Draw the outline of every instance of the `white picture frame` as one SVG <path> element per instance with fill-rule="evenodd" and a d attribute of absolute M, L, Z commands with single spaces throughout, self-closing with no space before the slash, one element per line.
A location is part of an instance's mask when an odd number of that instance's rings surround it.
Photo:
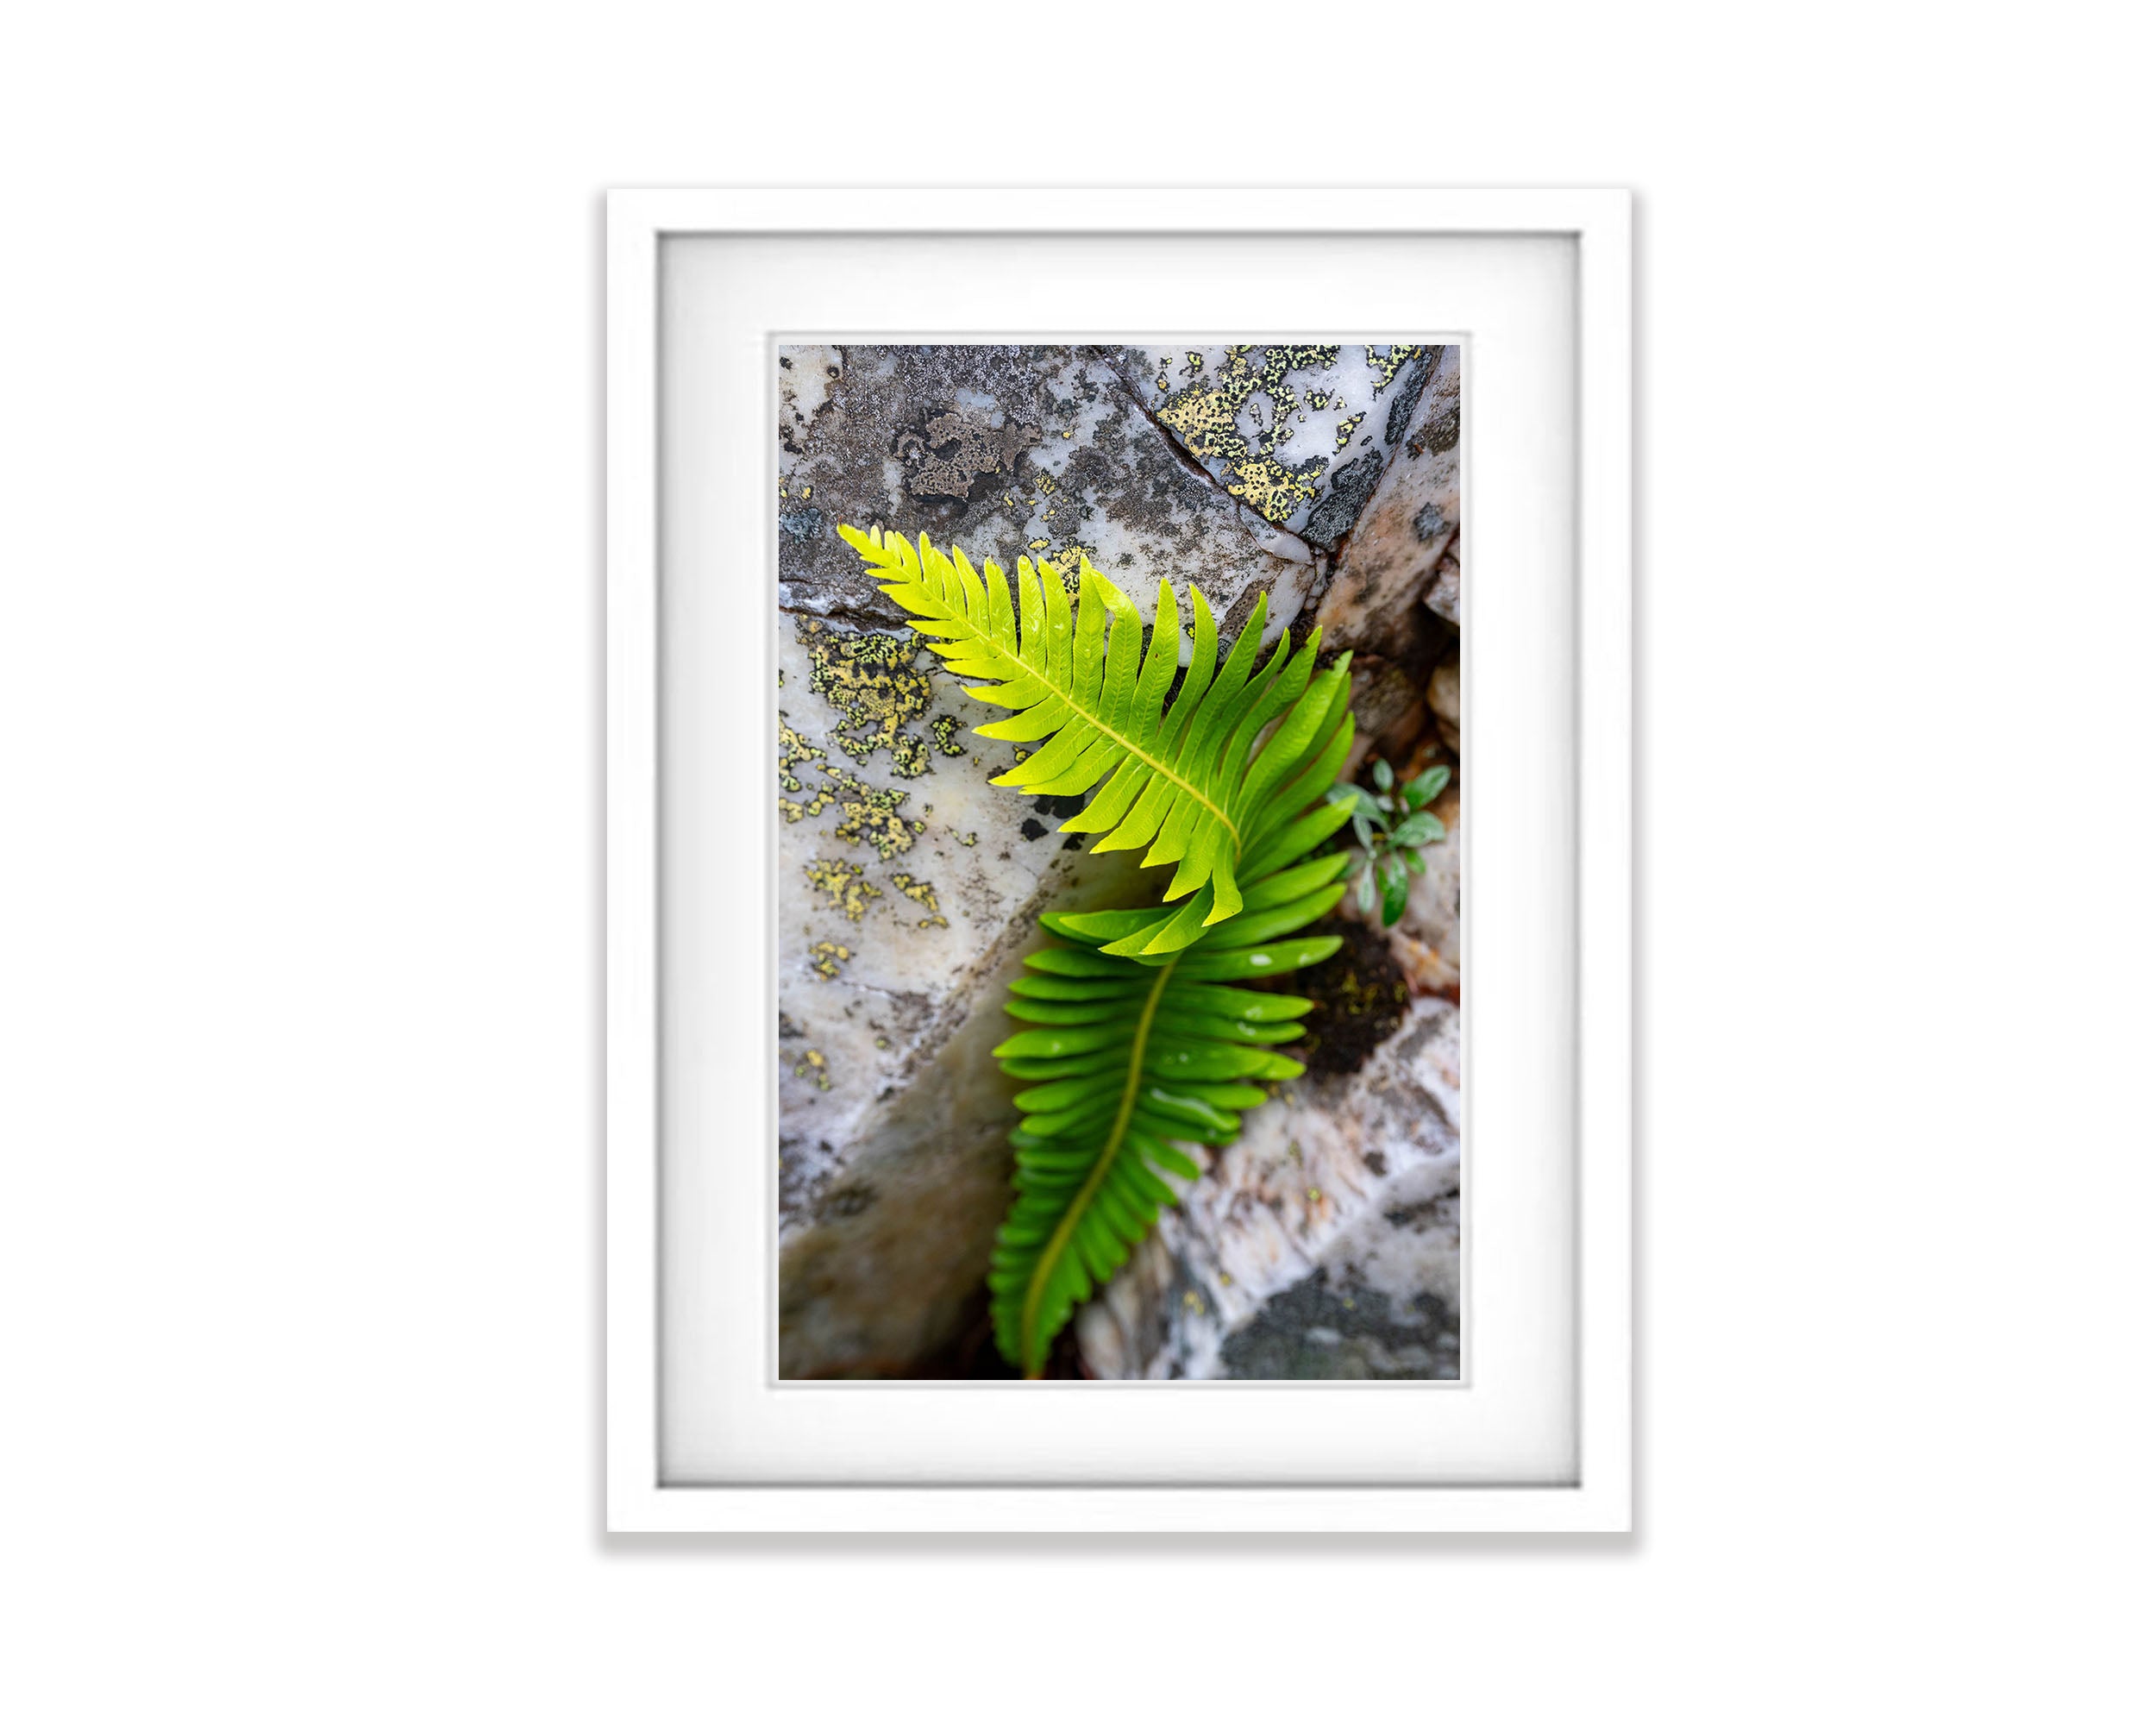
<path fill-rule="evenodd" d="M 606 1524 L 610 1532 L 1626 1532 L 1633 1514 L 1631 1007 L 1631 242 L 1629 195 L 1612 191 L 615 191 L 607 210 L 606 849 Z M 1575 943 L 1569 955 L 1575 1016 L 1570 1086 L 1571 1248 L 1567 1402 L 1572 1425 L 1564 1477 L 1509 1478 L 1485 1465 L 1460 1482 L 1261 1479 L 1094 1479 L 1066 1472 L 1050 1482 L 856 1479 L 669 1478 L 662 1468 L 661 1024 L 661 254 L 669 240 L 793 235 L 1033 238 L 1112 235 L 1138 248 L 1198 235 L 1382 247 L 1445 236 L 1501 255 L 1509 243 L 1561 243 L 1570 260 L 1575 411 L 1563 461 L 1571 486 L 1568 637 L 1575 660 L 1570 726 Z M 1149 1402 L 1148 1421 L 1205 1419 L 1209 1386 L 1179 1385 Z M 761 1216 L 709 1243 L 711 1258 L 743 1266 L 766 1237 Z M 1031 307 L 968 323 L 981 333 L 1041 327 Z M 964 1421 L 994 1422 L 998 1403 L 975 1393 Z M 1419 327 L 1471 329 L 1435 303 Z M 1475 1395 L 1470 1386 L 1416 1386 L 1408 1395 Z M 738 339 L 799 325 L 789 313 Z M 1295 1404 L 1338 1428 L 1320 1402 Z"/>

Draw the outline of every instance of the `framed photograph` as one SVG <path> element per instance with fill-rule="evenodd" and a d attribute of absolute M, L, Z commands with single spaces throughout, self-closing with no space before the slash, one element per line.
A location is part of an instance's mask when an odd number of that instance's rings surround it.
<path fill-rule="evenodd" d="M 1630 202 L 1618 191 L 618 191 L 608 212 L 607 1519 L 611 1531 L 1624 1531 L 1631 1521 Z"/>

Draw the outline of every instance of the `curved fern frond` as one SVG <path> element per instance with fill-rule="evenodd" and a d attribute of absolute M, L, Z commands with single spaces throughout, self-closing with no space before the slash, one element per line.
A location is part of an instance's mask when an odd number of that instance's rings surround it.
<path fill-rule="evenodd" d="M 1347 655 L 1317 672 L 1320 630 L 1295 650 L 1287 637 L 1259 663 L 1268 605 L 1263 596 L 1223 661 L 1212 610 L 1194 586 L 1190 663 L 1177 683 L 1184 640 L 1180 605 L 1165 579 L 1150 639 L 1135 605 L 1081 558 L 1075 617 L 1060 574 L 1018 560 L 1015 598 L 1000 567 L 989 561 L 977 573 L 962 551 L 842 525 L 838 530 L 953 672 L 973 680 L 975 697 L 1013 710 L 1013 716 L 977 728 L 982 737 L 1042 745 L 994 783 L 1049 796 L 1098 793 L 1061 831 L 1101 834 L 1093 850 L 1145 849 L 1144 866 L 1176 865 L 1163 900 L 1188 902 L 1131 931 L 1110 949 L 1116 956 L 1161 956 L 1188 947 L 1204 929 L 1232 919 L 1246 904 L 1243 884 L 1305 850 L 1345 820 L 1321 802 L 1351 743 Z"/>
<path fill-rule="evenodd" d="M 1017 1097 L 1022 1123 L 1013 1133 L 1016 1201 L 997 1238 L 988 1281 L 998 1349 L 1030 1377 L 1041 1375 L 1050 1344 L 1079 1304 L 1117 1270 L 1178 1195 L 1163 1176 L 1194 1180 L 1201 1170 L 1178 1143 L 1225 1145 L 1238 1134 L 1243 1113 L 1265 1099 L 1260 1083 L 1300 1076 L 1305 1068 L 1277 1047 L 1298 1038 L 1309 1000 L 1237 985 L 1322 961 L 1339 947 L 1339 937 L 1296 933 L 1340 900 L 1351 854 L 1340 851 L 1277 869 L 1253 882 L 1240 916 L 1202 932 L 1186 948 L 1152 962 L 1115 955 L 1108 947 L 1158 918 L 1155 909 L 1042 916 L 1052 944 L 1028 957 L 1004 1010 L 1028 1026 L 995 1049 L 1006 1072 L 1026 1083 Z"/>

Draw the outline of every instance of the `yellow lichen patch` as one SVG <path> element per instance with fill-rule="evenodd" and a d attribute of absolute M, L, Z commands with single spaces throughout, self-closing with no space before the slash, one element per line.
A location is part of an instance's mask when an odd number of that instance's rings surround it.
<path fill-rule="evenodd" d="M 808 743 L 787 723 L 787 715 L 783 711 L 780 714 L 779 740 L 780 743 L 779 770 L 780 786 L 787 791 L 798 794 L 803 790 L 803 784 L 793 769 L 802 762 L 823 758 L 826 751 Z"/>
<path fill-rule="evenodd" d="M 978 842 L 977 831 L 968 831 L 959 838 L 959 843 L 963 846 L 969 848 L 975 846 Z"/>
<path fill-rule="evenodd" d="M 790 824 L 820 814 L 835 804 L 842 816 L 833 832 L 843 843 L 869 844 L 885 862 L 911 848 L 916 837 L 926 829 L 924 820 L 906 819 L 897 812 L 911 794 L 897 789 L 878 789 L 830 763 L 819 763 L 818 770 L 834 782 L 818 787 L 808 801 L 797 803 L 780 799 L 780 812 Z"/>
<path fill-rule="evenodd" d="M 807 949 L 812 969 L 824 980 L 836 980 L 840 973 L 839 966 L 855 956 L 849 948 L 839 944 L 825 941 L 818 943 Z"/>
<path fill-rule="evenodd" d="M 869 844 L 885 862 L 911 848 L 916 836 L 926 829 L 924 821 L 904 819 L 897 812 L 909 794 L 895 790 L 877 790 L 834 768 L 825 767 L 822 770 L 839 782 L 837 800 L 842 818 L 834 831 L 842 841 Z"/>
<path fill-rule="evenodd" d="M 1367 416 L 1365 412 L 1359 412 L 1338 423 L 1336 428 L 1336 450 L 1345 448 L 1357 428 Z"/>
<path fill-rule="evenodd" d="M 1248 448 L 1234 424 L 1235 415 L 1247 398 L 1255 380 L 1236 379 L 1239 388 L 1188 389 L 1163 405 L 1158 416 L 1161 421 L 1180 435 L 1194 453 L 1202 457 L 1244 453 Z"/>
<path fill-rule="evenodd" d="M 1038 568 L 1044 572 L 1052 569 L 1060 576 L 1067 592 L 1075 597 L 1077 593 L 1081 574 L 1089 565 L 1090 547 L 1074 543 L 1049 555 L 1036 559 Z"/>
<path fill-rule="evenodd" d="M 1238 481 L 1226 486 L 1270 520 L 1282 522 L 1317 494 L 1313 481 L 1322 470 L 1322 461 L 1313 461 L 1299 470 L 1290 470 L 1273 453 L 1289 437 L 1299 396 L 1286 379 L 1296 370 L 1336 363 L 1339 351 L 1338 346 L 1277 346 L 1266 349 L 1262 367 L 1251 366 L 1248 344 L 1231 347 L 1217 376 L 1209 382 L 1195 381 L 1162 406 L 1157 416 L 1200 458 L 1226 461 Z M 1266 395 L 1269 409 L 1261 430 L 1248 437 L 1238 421 L 1254 395 Z"/>
<path fill-rule="evenodd" d="M 818 859 L 804 864 L 804 872 L 812 885 L 827 893 L 832 906 L 843 909 L 848 921 L 860 921 L 870 900 L 883 896 L 880 888 L 864 881 L 861 866 L 840 860 Z"/>
<path fill-rule="evenodd" d="M 826 1057 L 817 1049 L 806 1049 L 793 1069 L 794 1077 L 812 1079 L 818 1090 L 828 1092 L 831 1086 Z"/>
<path fill-rule="evenodd" d="M 830 739 L 856 762 L 865 762 L 880 748 L 891 755 L 893 773 L 903 778 L 918 777 L 928 767 L 925 743 L 904 728 L 927 712 L 933 690 L 927 673 L 913 665 L 920 651 L 918 641 L 872 633 L 848 636 L 827 629 L 818 620 L 801 624 L 796 637 L 811 658 L 810 687 L 839 712 L 841 724 Z"/>
<path fill-rule="evenodd" d="M 1421 346 L 1414 344 L 1393 343 L 1382 358 L 1374 346 L 1365 346 L 1365 361 L 1380 374 L 1373 386 L 1374 392 L 1382 392 L 1402 367 L 1422 351 Z"/>
<path fill-rule="evenodd" d="M 942 715 L 932 721 L 931 728 L 938 752 L 948 756 L 959 756 L 967 753 L 966 746 L 953 741 L 963 721 L 953 715 Z"/>
<path fill-rule="evenodd" d="M 935 890 L 931 883 L 924 880 L 918 880 L 907 874 L 901 873 L 892 875 L 893 884 L 906 896 L 931 913 L 929 916 L 920 919 L 916 926 L 923 928 L 938 927 L 948 928 L 948 919 L 940 913 Z"/>
<path fill-rule="evenodd" d="M 1268 519 L 1275 522 L 1286 521 L 1300 505 L 1316 497 L 1316 486 L 1268 455 L 1233 463 L 1232 470 L 1236 478 L 1225 487 L 1231 494 L 1243 499 Z"/>

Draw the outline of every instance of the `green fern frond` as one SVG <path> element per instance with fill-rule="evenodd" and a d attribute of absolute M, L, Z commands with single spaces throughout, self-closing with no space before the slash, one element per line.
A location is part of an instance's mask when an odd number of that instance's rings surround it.
<path fill-rule="evenodd" d="M 1114 956 L 1158 957 L 1182 950 L 1246 907 L 1244 885 L 1309 850 L 1349 818 L 1321 800 L 1351 746 L 1347 656 L 1318 673 L 1319 631 L 1295 650 L 1285 635 L 1262 665 L 1258 662 L 1268 606 L 1263 598 L 1222 661 L 1216 623 L 1202 593 L 1191 590 L 1194 630 L 1189 665 L 1169 700 L 1183 649 L 1182 618 L 1173 587 L 1163 579 L 1150 639 L 1132 602 L 1081 558 L 1075 618 L 1061 577 L 1019 559 L 1015 594 L 995 562 L 977 573 L 962 551 L 843 525 L 838 529 L 953 672 L 975 680 L 974 696 L 1013 711 L 1013 716 L 978 728 L 980 736 L 1042 745 L 993 783 L 1048 796 L 1099 792 L 1062 831 L 1101 834 L 1093 850 L 1146 849 L 1144 865 L 1176 865 L 1163 900 L 1189 902 L 1134 925 L 1104 949 Z"/>
<path fill-rule="evenodd" d="M 1238 1134 L 1243 1113 L 1265 1099 L 1258 1083 L 1300 1076 L 1305 1068 L 1277 1047 L 1299 1037 L 1309 1000 L 1236 985 L 1322 961 L 1339 947 L 1339 938 L 1296 933 L 1339 902 L 1349 852 L 1282 865 L 1252 881 L 1241 915 L 1200 932 L 1187 947 L 1152 962 L 1115 955 L 1108 947 L 1156 919 L 1155 910 L 1046 914 L 1040 919 L 1053 944 L 1028 957 L 1004 1010 L 1028 1026 L 994 1051 L 1006 1072 L 1027 1084 L 1016 1098 L 1023 1120 L 1014 1132 L 1016 1202 L 998 1234 L 988 1280 L 998 1349 L 1030 1377 L 1042 1374 L 1050 1345 L 1079 1304 L 1117 1270 L 1178 1195 L 1163 1176 L 1195 1180 L 1200 1170 L 1178 1142 L 1225 1146 Z"/>

